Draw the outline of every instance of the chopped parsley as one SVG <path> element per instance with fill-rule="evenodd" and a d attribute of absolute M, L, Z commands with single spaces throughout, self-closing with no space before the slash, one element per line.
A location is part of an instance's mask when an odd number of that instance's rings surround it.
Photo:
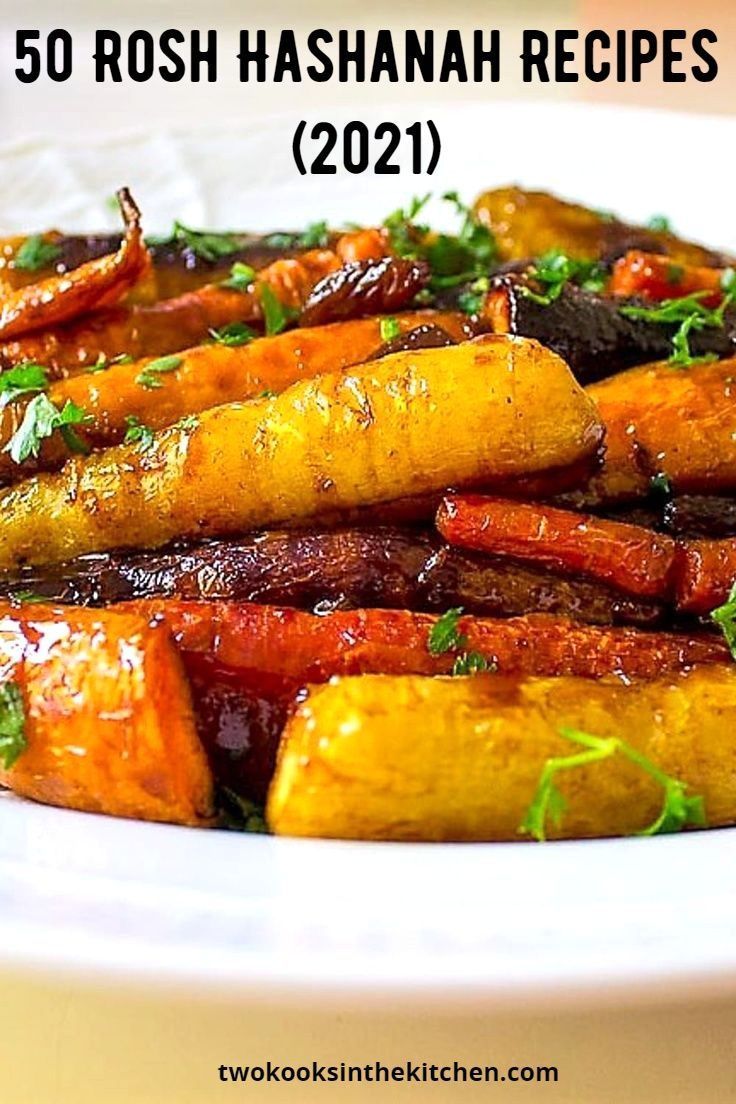
<path fill-rule="evenodd" d="M 667 299 L 652 307 L 625 305 L 619 308 L 621 314 L 629 318 L 669 325 L 678 325 L 672 337 L 672 350 L 668 362 L 671 366 L 685 367 L 718 359 L 713 353 L 693 357 L 689 344 L 690 334 L 708 328 L 723 328 L 726 308 L 736 299 L 736 282 L 732 278 L 724 287 L 724 294 L 719 306 L 715 308 L 706 307 L 701 300 L 713 293 L 706 290 L 696 292 L 679 298 Z"/>
<path fill-rule="evenodd" d="M 136 383 L 147 389 L 157 389 L 163 386 L 160 376 L 177 370 L 183 363 L 182 357 L 171 355 L 159 358 L 146 365 L 136 378 Z"/>
<path fill-rule="evenodd" d="M 22 396 L 45 391 L 49 385 L 47 368 L 31 362 L 26 362 L 0 373 L 0 409 Z"/>
<path fill-rule="evenodd" d="M 17 605 L 36 604 L 41 604 L 49 602 L 48 596 L 29 590 L 20 590 L 10 594 L 10 602 Z"/>
<path fill-rule="evenodd" d="M 670 234 L 674 232 L 670 219 L 666 216 L 661 214 L 655 214 L 647 221 L 647 228 L 651 231 Z"/>
<path fill-rule="evenodd" d="M 256 279 L 256 270 L 251 266 L 241 262 L 236 262 L 232 265 L 229 278 L 221 283 L 221 286 L 242 292 L 247 292 Z"/>
<path fill-rule="evenodd" d="M 231 830 L 259 834 L 267 834 L 269 830 L 265 818 L 265 812 L 263 808 L 252 801 L 243 797 L 227 787 L 221 786 L 218 792 L 223 827 Z"/>
<path fill-rule="evenodd" d="M 199 419 L 197 415 L 189 414 L 190 415 L 185 415 L 174 424 L 173 428 L 188 432 L 195 430 L 199 424 Z"/>
<path fill-rule="evenodd" d="M 552 249 L 538 258 L 531 267 L 530 274 L 543 289 L 540 293 L 525 284 L 519 289 L 523 295 L 540 305 L 547 306 L 558 299 L 568 282 L 572 282 L 590 292 L 600 292 L 605 288 L 606 276 L 605 271 L 598 262 L 571 258 L 560 249 Z"/>
<path fill-rule="evenodd" d="M 7 682 L 0 686 L 0 761 L 5 769 L 10 769 L 15 763 L 27 746 L 25 734 L 25 714 L 21 690 L 15 682 Z"/>
<path fill-rule="evenodd" d="M 259 289 L 259 296 L 263 314 L 264 325 L 266 334 L 270 336 L 275 335 L 283 331 L 289 322 L 293 320 L 296 315 L 294 311 L 282 304 L 275 293 L 267 283 L 263 282 L 258 285 Z"/>
<path fill-rule="evenodd" d="M 277 232 L 267 235 L 263 243 L 273 248 L 285 250 L 323 248 L 329 244 L 330 236 L 328 225 L 324 219 L 308 225 L 303 232 L 294 234 Z"/>
<path fill-rule="evenodd" d="M 495 665 L 489 663 L 480 653 L 466 651 L 467 638 L 459 629 L 459 620 L 463 612 L 462 607 L 448 609 L 435 623 L 430 630 L 427 643 L 428 650 L 432 656 L 439 656 L 450 652 L 456 654 L 452 670 L 453 675 L 468 675 L 484 672 L 495 671 Z"/>
<path fill-rule="evenodd" d="M 482 309 L 486 295 L 490 287 L 490 279 L 486 276 L 481 276 L 474 281 L 458 295 L 458 307 L 465 313 L 472 316 L 478 314 Z"/>
<path fill-rule="evenodd" d="M 383 317 L 379 323 L 379 330 L 382 341 L 389 342 L 400 336 L 401 332 L 401 325 L 395 317 Z"/>
<path fill-rule="evenodd" d="M 667 497 L 671 496 L 673 492 L 672 485 L 669 478 L 665 473 L 661 472 L 651 476 L 649 485 L 651 493 Z"/>
<path fill-rule="evenodd" d="M 134 415 L 126 415 L 125 422 L 127 428 L 124 438 L 124 444 L 138 444 L 141 450 L 147 450 L 155 443 L 155 431 L 150 427 L 142 423 L 138 417 Z"/>
<path fill-rule="evenodd" d="M 38 271 L 51 265 L 62 253 L 60 246 L 44 240 L 43 235 L 37 234 L 26 238 L 17 251 L 13 259 L 13 267 L 25 271 Z"/>
<path fill-rule="evenodd" d="M 209 333 L 215 343 L 233 347 L 241 346 L 250 342 L 256 337 L 255 331 L 245 324 L 241 322 L 233 322 L 219 329 L 211 329 Z"/>
<path fill-rule="evenodd" d="M 703 798 L 697 795 L 687 796 L 685 784 L 666 774 L 651 760 L 622 739 L 615 737 L 599 737 L 573 728 L 565 727 L 559 730 L 561 736 L 585 749 L 571 755 L 550 758 L 544 765 L 537 788 L 519 830 L 540 842 L 546 839 L 545 825 L 548 817 L 555 826 L 559 826 L 567 804 L 554 780 L 558 772 L 588 765 L 608 759 L 618 753 L 650 775 L 663 788 L 663 798 L 661 810 L 655 821 L 636 834 L 646 836 L 680 831 L 688 825 L 706 826 Z"/>
<path fill-rule="evenodd" d="M 43 392 L 31 400 L 26 408 L 21 424 L 5 446 L 3 451 L 8 452 L 15 463 L 20 464 L 29 458 L 38 456 L 42 440 L 48 438 L 56 431 L 60 433 L 68 449 L 73 452 L 87 453 L 89 449 L 87 445 L 76 433 L 74 427 L 82 425 L 91 420 L 90 416 L 69 399 L 60 411 Z"/>
<path fill-rule="evenodd" d="M 208 262 L 214 262 L 224 257 L 230 256 L 242 247 L 242 241 L 241 236 L 232 233 L 195 230 L 176 220 L 173 225 L 170 235 L 162 237 L 147 237 L 147 244 L 162 246 L 180 245 L 187 249 L 197 257 Z"/>
<path fill-rule="evenodd" d="M 275 398 L 277 394 L 275 391 L 266 389 L 259 393 L 258 398 L 265 398 L 269 399 L 271 398 Z"/>
<path fill-rule="evenodd" d="M 727 601 L 722 605 L 713 610 L 710 615 L 711 619 L 721 630 L 732 656 L 736 661 L 736 584 L 735 582 L 730 591 Z"/>
<path fill-rule="evenodd" d="M 431 193 L 413 199 L 408 207 L 395 210 L 384 220 L 383 225 L 387 231 L 393 252 L 400 257 L 423 259 L 428 262 L 431 272 L 430 291 L 435 292 L 488 275 L 497 257 L 497 248 L 493 233 L 477 219 L 471 209 L 461 201 L 456 192 L 446 192 L 441 199 L 453 205 L 461 220 L 457 234 L 434 233 L 428 224 L 416 222 L 417 218 L 431 197 Z"/>

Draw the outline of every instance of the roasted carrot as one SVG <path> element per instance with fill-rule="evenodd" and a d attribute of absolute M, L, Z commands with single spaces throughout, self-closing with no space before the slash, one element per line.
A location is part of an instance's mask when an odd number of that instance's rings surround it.
<path fill-rule="evenodd" d="M 110 815 L 194 825 L 204 823 L 213 812 L 212 778 L 196 732 L 187 682 L 167 631 L 147 623 L 140 615 L 29 605 L 17 608 L 0 605 L 0 669 L 4 694 L 17 694 L 21 749 L 16 761 L 0 772 L 0 783 L 20 794 L 45 803 Z"/>
<path fill-rule="evenodd" d="M 521 475 L 571 466 L 597 453 L 602 433 L 592 404 L 561 360 L 535 342 L 496 337 L 445 348 L 390 355 L 355 371 L 321 376 L 295 384 L 277 397 L 211 408 L 192 423 L 156 433 L 149 449 L 121 446 L 69 461 L 60 473 L 38 475 L 16 486 L 0 497 L 0 568 L 56 562 L 88 552 L 120 547 L 158 547 L 175 538 L 233 533 L 282 524 L 298 525 L 320 518 L 336 519 L 353 509 L 441 493 L 446 488 L 498 484 Z"/>
<path fill-rule="evenodd" d="M 609 293 L 617 296 L 634 297 L 655 301 L 677 298 L 700 292 L 709 292 L 699 300 L 705 307 L 718 307 L 723 297 L 722 281 L 724 274 L 724 269 L 697 265 L 676 265 L 669 256 L 632 249 L 614 263 L 608 287 Z"/>
<path fill-rule="evenodd" d="M 664 477 L 673 491 L 680 493 L 717 493 L 736 489 L 736 358 L 716 362 L 696 364 L 684 369 L 658 364 L 642 366 L 591 386 L 586 391 L 595 400 L 608 437 L 616 443 L 587 488 L 575 496 L 574 501 L 583 508 L 636 498 L 647 492 L 655 476 Z"/>
<path fill-rule="evenodd" d="M 370 359 L 384 346 L 384 328 L 379 317 L 318 327 L 299 328 L 233 348 L 219 342 L 183 350 L 156 379 L 157 388 L 143 386 L 151 359 L 115 364 L 100 372 L 79 374 L 51 385 L 48 398 L 60 409 L 70 400 L 87 413 L 89 420 L 78 433 L 90 446 L 98 448 L 121 443 L 133 419 L 152 429 L 161 429 L 186 415 L 228 402 L 251 399 L 268 392 L 278 393 L 300 379 L 343 369 Z M 21 465 L 16 464 L 8 451 L 0 451 L 0 483 L 12 481 L 31 471 L 59 468 L 70 455 L 63 439 L 55 435 L 43 441 L 39 457 L 30 457 Z M 437 325 L 459 342 L 473 334 L 466 315 L 426 311 L 401 314 L 392 319 L 392 331 L 402 335 L 428 323 Z M 22 421 L 29 400 L 22 400 L 0 409 L 0 450 L 4 449 Z"/>
<path fill-rule="evenodd" d="M 67 274 L 50 277 L 4 296 L 0 305 L 0 339 L 4 342 L 33 331 L 57 326 L 98 309 L 114 305 L 145 273 L 150 262 L 140 227 L 140 213 L 127 189 L 121 189 L 118 196 L 126 228 L 125 239 L 116 253 L 85 264 Z"/>
<path fill-rule="evenodd" d="M 449 495 L 444 500 L 437 514 L 437 528 L 450 544 L 495 555 L 503 555 L 539 564 L 569 575 L 581 575 L 601 581 L 625 593 L 645 598 L 662 598 L 668 594 L 675 555 L 675 543 L 673 539 L 642 527 L 569 511 L 543 504 L 524 503 L 490 497 Z"/>
<path fill-rule="evenodd" d="M 707 614 L 725 602 L 736 579 L 736 540 L 731 539 L 713 540 L 702 539 L 682 542 L 678 546 L 674 577 L 676 607 L 682 612 L 700 615 Z"/>
<path fill-rule="evenodd" d="M 203 655 L 233 670 L 250 670 L 291 679 L 300 684 L 326 681 L 334 676 L 371 673 L 440 675 L 451 673 L 458 657 L 479 656 L 503 674 L 568 675 L 596 678 L 613 674 L 650 679 L 661 672 L 680 670 L 697 664 L 729 661 L 729 653 L 722 640 L 713 635 L 644 631 L 627 627 L 593 627 L 566 618 L 540 613 L 506 620 L 463 616 L 453 620 L 452 646 L 438 653 L 430 649 L 432 631 L 441 619 L 436 615 L 399 610 L 362 609 L 319 615 L 290 608 L 243 603 L 182 601 L 155 599 L 123 603 L 118 607 L 167 626 L 182 653 Z"/>

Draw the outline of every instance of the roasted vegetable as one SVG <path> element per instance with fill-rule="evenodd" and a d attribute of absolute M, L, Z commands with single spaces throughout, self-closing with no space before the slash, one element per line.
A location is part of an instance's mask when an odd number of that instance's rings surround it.
<path fill-rule="evenodd" d="M 632 629 L 598 629 L 546 615 L 497 621 L 456 616 L 451 610 L 441 618 L 399 610 L 345 610 L 322 617 L 292 609 L 232 603 L 176 602 L 163 600 L 133 603 L 127 608 L 170 630 L 180 650 L 193 690 L 200 734 L 218 781 L 241 795 L 262 801 L 273 772 L 279 737 L 295 694 L 307 682 L 324 682 L 337 675 L 374 673 L 397 674 L 442 674 L 457 670 L 497 669 L 505 674 L 576 675 L 594 678 L 618 672 L 622 677 L 651 677 L 693 665 L 729 661 L 728 649 L 718 636 L 638 632 Z M 436 644 L 443 637 L 450 644 L 442 651 Z"/>
<path fill-rule="evenodd" d="M 702 796 L 708 825 L 717 826 L 736 821 L 736 794 L 731 727 L 736 721 L 736 670 L 725 664 L 645 683 L 481 676 L 464 679 L 391 678 L 382 676 L 353 677 L 311 690 L 287 724 L 267 805 L 268 824 L 277 834 L 367 839 L 440 840 L 518 840 L 543 769 L 551 758 L 570 755 L 571 745 L 559 732 L 563 727 L 599 737 L 623 738 L 693 795 Z M 625 835 L 639 832 L 656 820 L 662 809 L 662 785 L 622 755 L 559 773 L 555 781 L 565 805 L 564 815 L 549 835 L 569 838 Z"/>
<path fill-rule="evenodd" d="M 325 376 L 295 384 L 279 397 L 218 407 L 203 413 L 196 423 L 161 431 L 146 451 L 127 445 L 69 461 L 61 473 L 34 477 L 6 492 L 0 501 L 0 569 L 11 569 L 26 563 L 44 564 L 115 547 L 157 547 L 174 538 L 223 534 L 284 523 L 296 524 L 413 495 L 431 495 L 446 487 L 491 484 L 551 468 L 561 469 L 597 454 L 602 433 L 592 403 L 574 381 L 564 363 L 536 343 L 492 337 L 450 348 L 389 356 L 358 372 Z"/>
<path fill-rule="evenodd" d="M 10 597 L 31 593 L 52 601 L 95 606 L 135 598 L 225 599 L 280 604 L 322 611 L 363 606 L 443 611 L 460 605 L 469 613 L 502 616 L 541 612 L 562 614 L 590 623 L 654 625 L 662 619 L 662 606 L 630 598 L 586 579 L 566 579 L 545 570 L 451 548 L 434 533 L 414 528 L 372 528 L 315 531 L 266 532 L 229 541 L 205 542 L 192 547 L 155 552 L 91 555 L 40 570 L 28 569 L 0 581 L 0 593 Z"/>
<path fill-rule="evenodd" d="M 541 303 L 527 293 L 530 286 L 527 274 L 511 273 L 493 278 L 481 315 L 495 333 L 506 333 L 535 338 L 561 355 L 579 380 L 590 384 L 634 366 L 665 359 L 670 355 L 678 326 L 627 316 L 620 299 L 595 293 L 570 283 L 566 284 L 557 298 L 549 303 Z M 729 356 L 733 353 L 736 342 L 736 310 L 726 310 L 723 326 L 711 326 L 690 334 L 689 345 L 693 355 Z"/>
<path fill-rule="evenodd" d="M 674 264 L 671 258 L 665 255 L 632 250 L 614 263 L 608 288 L 609 293 L 617 296 L 655 301 L 666 300 L 702 292 L 700 300 L 704 306 L 717 307 L 723 299 L 724 290 L 723 285 L 726 270 L 712 267 Z"/>
<path fill-rule="evenodd" d="M 0 771 L 0 784 L 40 802 L 111 815 L 185 824 L 203 824 L 212 814 L 212 778 L 195 728 L 188 686 L 178 657 L 164 628 L 152 627 L 140 615 L 64 609 L 34 605 L 16 609 L 4 604 L 0 609 L 0 667 L 4 687 L 14 686 L 19 697 L 19 716 L 25 747 L 11 766 Z"/>
<path fill-rule="evenodd" d="M 403 258 L 383 257 L 377 260 L 357 261 L 347 264 L 326 276 L 315 285 L 306 300 L 300 316 L 301 324 L 307 326 L 321 325 L 331 322 L 363 317 L 370 314 L 390 313 L 407 307 L 428 282 L 430 271 L 426 262 Z"/>
<path fill-rule="evenodd" d="M 437 514 L 437 528 L 450 544 L 477 551 L 524 560 L 572 576 L 579 575 L 597 580 L 634 597 L 662 600 L 669 594 L 675 562 L 676 546 L 673 539 L 642 527 L 539 504 L 523 503 L 488 497 L 454 495 L 445 498 Z"/>
<path fill-rule="evenodd" d="M 727 493 L 736 487 L 736 407 L 733 402 L 732 391 L 736 359 L 697 364 L 683 370 L 658 363 L 633 370 L 591 387 L 588 393 L 595 400 L 606 427 L 606 453 L 603 466 L 591 479 L 585 492 L 571 494 L 568 500 L 580 508 L 596 507 L 613 502 L 632 500 L 650 492 L 653 481 L 664 482 L 673 493 Z"/>
<path fill-rule="evenodd" d="M 29 332 L 56 326 L 97 309 L 110 306 L 119 301 L 144 274 L 149 262 L 140 226 L 140 213 L 127 189 L 121 189 L 118 196 L 126 228 L 125 237 L 117 253 L 89 262 L 65 275 L 56 275 L 3 296 L 0 302 L 0 341 L 7 342 Z"/>
<path fill-rule="evenodd" d="M 155 388 L 150 385 L 151 360 L 116 363 L 100 372 L 80 374 L 52 385 L 48 397 L 61 410 L 69 400 L 85 412 L 87 420 L 77 431 L 82 440 L 97 448 L 121 442 L 132 425 L 141 424 L 149 429 L 161 429 L 184 417 L 217 405 L 282 391 L 297 380 L 342 369 L 372 358 L 384 346 L 382 319 L 367 319 L 328 326 L 294 330 L 229 346 L 225 340 L 182 351 L 180 356 L 165 362 L 166 371 L 158 375 Z M 11 482 L 34 470 L 59 468 L 70 455 L 65 442 L 57 433 L 43 440 L 38 457 L 31 456 L 20 466 L 7 451 L 0 451 L 0 482 Z M 391 319 L 391 324 L 401 335 L 429 321 L 440 324 L 459 341 L 473 333 L 468 320 L 462 315 L 414 312 Z M 28 404 L 27 396 L 0 409 L 0 450 L 5 447 L 19 427 Z"/>
<path fill-rule="evenodd" d="M 675 584 L 677 608 L 682 612 L 701 615 L 706 615 L 726 601 L 736 580 L 736 540 L 700 540 L 682 542 L 678 549 Z"/>
<path fill-rule="evenodd" d="M 580 259 L 611 260 L 632 249 L 639 249 L 666 254 L 676 263 L 696 265 L 718 265 L 724 262 L 724 255 L 678 238 L 669 231 L 627 224 L 607 213 L 594 210 L 562 200 L 548 193 L 510 186 L 489 191 L 480 195 L 473 208 L 475 217 L 493 232 L 502 260 L 537 258 L 551 249 L 558 249 L 572 257 Z"/>

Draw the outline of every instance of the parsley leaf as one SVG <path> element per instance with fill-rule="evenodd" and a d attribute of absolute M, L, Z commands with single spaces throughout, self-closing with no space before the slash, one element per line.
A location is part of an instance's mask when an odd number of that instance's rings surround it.
<path fill-rule="evenodd" d="M 172 427 L 187 432 L 191 432 L 199 426 L 199 419 L 197 415 L 191 414 L 182 416 Z"/>
<path fill-rule="evenodd" d="M 268 284 L 259 283 L 259 294 L 263 315 L 265 330 L 266 334 L 270 336 L 282 332 L 290 321 L 296 316 L 295 312 L 282 303 Z"/>
<path fill-rule="evenodd" d="M 23 395 L 40 392 L 47 390 L 49 384 L 46 367 L 30 362 L 26 362 L 0 373 L 0 409 Z"/>
<path fill-rule="evenodd" d="M 217 329 L 211 329 L 209 332 L 214 342 L 223 345 L 233 347 L 241 346 L 250 342 L 256 337 L 255 331 L 245 324 L 240 322 L 234 322 Z"/>
<path fill-rule="evenodd" d="M 155 438 L 155 431 L 150 427 L 142 423 L 138 417 L 134 415 L 126 415 L 125 419 L 125 423 L 127 427 L 124 439 L 124 444 L 138 444 L 141 450 L 147 450 L 154 444 Z"/>
<path fill-rule="evenodd" d="M 227 787 L 221 786 L 218 793 L 220 799 L 219 803 L 223 820 L 222 826 L 231 830 L 259 834 L 267 834 L 269 830 L 265 818 L 265 812 L 263 808 L 252 801 L 243 797 Z"/>
<path fill-rule="evenodd" d="M 287 250 L 294 249 L 301 249 L 324 248 L 329 244 L 330 236 L 327 221 L 321 220 L 308 225 L 303 232 L 293 234 L 277 232 L 269 235 L 263 240 L 265 244 L 274 248 Z"/>
<path fill-rule="evenodd" d="M 688 825 L 706 826 L 703 798 L 697 795 L 687 796 L 685 784 L 666 774 L 651 760 L 622 739 L 615 737 L 599 737 L 573 728 L 563 727 L 559 731 L 564 738 L 585 749 L 572 755 L 549 758 L 544 765 L 536 790 L 519 830 L 540 842 L 546 839 L 545 825 L 548 818 L 558 828 L 565 809 L 565 800 L 553 781 L 558 772 L 572 769 L 608 759 L 618 753 L 646 772 L 663 788 L 663 799 L 660 814 L 652 823 L 636 834 L 646 836 L 679 831 Z"/>
<path fill-rule="evenodd" d="M 459 629 L 459 620 L 463 611 L 462 607 L 448 609 L 434 624 L 428 635 L 427 647 L 431 655 L 438 656 L 451 652 L 456 653 L 451 675 L 468 675 L 496 670 L 495 664 L 491 664 L 479 652 L 466 652 L 467 638 Z"/>
<path fill-rule="evenodd" d="M 520 287 L 521 294 L 542 306 L 547 306 L 557 300 L 568 282 L 574 282 L 588 291 L 599 292 L 603 290 L 606 278 L 604 271 L 598 262 L 571 258 L 560 249 L 552 249 L 541 256 L 534 262 L 530 270 L 530 274 L 536 282 L 542 286 L 543 292 L 538 292 L 526 285 Z"/>
<path fill-rule="evenodd" d="M 31 400 L 26 408 L 21 424 L 2 450 L 8 452 L 15 463 L 20 464 L 30 457 L 38 457 L 42 440 L 49 437 L 58 429 L 69 451 L 87 453 L 89 450 L 87 445 L 76 433 L 73 427 L 82 425 L 91 420 L 90 416 L 69 399 L 60 411 L 43 392 Z"/>
<path fill-rule="evenodd" d="M 482 309 L 485 298 L 490 286 L 490 282 L 488 276 L 482 276 L 477 279 L 465 289 L 458 294 L 458 306 L 465 313 L 472 316 L 478 314 Z"/>
<path fill-rule="evenodd" d="M 38 234 L 27 237 L 17 251 L 13 259 L 13 267 L 25 271 L 37 271 L 49 266 L 59 257 L 62 252 L 60 246 L 44 240 L 43 235 Z"/>
<path fill-rule="evenodd" d="M 721 630 L 734 660 L 736 660 L 736 584 L 735 582 L 730 591 L 727 601 L 722 605 L 711 612 L 710 618 Z"/>
<path fill-rule="evenodd" d="M 10 769 L 15 763 L 27 746 L 25 735 L 25 713 L 22 695 L 19 686 L 13 682 L 7 682 L 0 686 L 0 761 L 5 769 Z"/>
<path fill-rule="evenodd" d="M 236 262 L 232 265 L 229 278 L 221 283 L 221 286 L 242 292 L 247 292 L 256 279 L 256 270 L 251 266 L 240 262 Z"/>
<path fill-rule="evenodd" d="M 147 237 L 147 244 L 162 246 L 180 244 L 204 261 L 213 262 L 221 258 L 229 256 L 238 251 L 242 245 L 240 236 L 232 233 L 195 230 L 176 220 L 168 237 Z"/>
<path fill-rule="evenodd" d="M 463 611 L 463 607 L 449 608 L 434 624 L 430 630 L 428 638 L 428 649 L 431 655 L 438 656 L 451 651 L 459 651 L 464 648 L 467 641 L 465 637 L 459 630 L 458 624 Z"/>
<path fill-rule="evenodd" d="M 655 214 L 647 221 L 647 228 L 655 232 L 667 233 L 669 234 L 673 233 L 673 228 L 671 222 L 667 216 L 660 214 Z"/>
<path fill-rule="evenodd" d="M 163 386 L 160 375 L 175 371 L 182 365 L 183 361 L 179 356 L 172 355 L 159 358 L 146 365 L 136 378 L 136 383 L 147 389 L 157 389 Z"/>
<path fill-rule="evenodd" d="M 715 308 L 705 307 L 701 300 L 711 294 L 708 290 L 695 292 L 689 295 L 678 298 L 664 300 L 656 306 L 650 307 L 631 305 L 625 305 L 619 308 L 621 314 L 629 318 L 664 324 L 679 325 L 672 338 L 672 352 L 667 362 L 673 366 L 686 367 L 700 363 L 705 363 L 718 358 L 713 354 L 706 354 L 702 356 L 693 356 L 690 349 L 689 340 L 691 332 L 699 332 L 706 328 L 723 328 L 725 312 L 736 296 L 736 287 L 732 290 L 726 290 L 719 306 Z"/>
<path fill-rule="evenodd" d="M 385 317 L 380 319 L 379 328 L 381 339 L 385 342 L 389 342 L 400 336 L 401 332 L 401 325 L 395 317 Z"/>

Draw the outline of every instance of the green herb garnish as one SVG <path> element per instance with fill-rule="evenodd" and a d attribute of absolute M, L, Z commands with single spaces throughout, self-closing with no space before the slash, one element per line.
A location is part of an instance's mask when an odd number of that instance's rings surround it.
<path fill-rule="evenodd" d="M 265 331 L 268 336 L 275 335 L 283 331 L 289 322 L 293 320 L 296 315 L 294 311 L 282 304 L 274 292 L 268 284 L 261 282 L 259 286 L 259 294 L 263 315 Z"/>
<path fill-rule="evenodd" d="M 330 237 L 327 221 L 321 220 L 308 225 L 303 232 L 294 234 L 278 232 L 270 234 L 263 240 L 265 244 L 273 248 L 286 250 L 295 249 L 325 248 L 329 243 Z"/>
<path fill-rule="evenodd" d="M 0 761 L 5 769 L 10 769 L 15 763 L 27 746 L 25 735 L 25 712 L 21 690 L 15 682 L 7 682 L 0 686 Z"/>
<path fill-rule="evenodd" d="M 256 279 L 256 270 L 251 266 L 241 262 L 236 262 L 232 265 L 229 278 L 221 283 L 221 286 L 242 292 L 248 291 Z"/>
<path fill-rule="evenodd" d="M 259 834 L 267 834 L 269 830 L 266 823 L 264 809 L 252 801 L 239 795 L 227 787 L 221 786 L 218 791 L 219 801 L 222 819 L 222 826 L 231 830 Z"/>
<path fill-rule="evenodd" d="M 656 306 L 649 307 L 630 305 L 619 307 L 620 313 L 629 318 L 658 323 L 678 326 L 672 338 L 672 351 L 667 363 L 673 366 L 685 367 L 718 359 L 713 353 L 700 356 L 692 356 L 689 341 L 691 332 L 699 332 L 707 328 L 723 328 L 725 312 L 736 296 L 736 292 L 730 285 L 717 308 L 705 307 L 702 300 L 713 293 L 706 290 L 678 298 L 664 300 Z"/>
<path fill-rule="evenodd" d="M 69 399 L 60 411 L 43 392 L 31 400 L 26 408 L 23 419 L 19 427 L 2 450 L 8 452 L 14 462 L 20 464 L 30 457 L 38 457 L 41 441 L 58 431 L 70 451 L 84 453 L 89 452 L 89 447 L 76 433 L 74 427 L 82 425 L 90 421 L 91 417 Z"/>
<path fill-rule="evenodd" d="M 465 313 L 469 315 L 477 315 L 482 309 L 485 299 L 490 287 L 490 279 L 486 276 L 481 276 L 472 283 L 458 295 L 458 306 Z"/>
<path fill-rule="evenodd" d="M 30 362 L 26 362 L 0 373 L 0 409 L 24 395 L 46 391 L 49 385 L 46 367 Z"/>
<path fill-rule="evenodd" d="M 256 397 L 261 399 L 266 398 L 275 398 L 277 394 L 276 392 L 272 390 L 266 389 L 259 393 L 260 394 Z"/>
<path fill-rule="evenodd" d="M 468 675 L 484 672 L 496 671 L 495 665 L 489 663 L 479 652 L 466 652 L 467 638 L 459 629 L 459 620 L 463 611 L 462 607 L 448 609 L 435 623 L 430 630 L 427 642 L 428 651 L 435 657 L 451 652 L 456 654 L 452 670 L 452 675 Z"/>
<path fill-rule="evenodd" d="M 646 225 L 651 231 L 670 234 L 673 233 L 673 227 L 668 217 L 661 214 L 654 214 L 648 221 Z"/>
<path fill-rule="evenodd" d="M 209 332 L 214 342 L 220 344 L 231 347 L 241 346 L 250 342 L 256 337 L 255 331 L 245 324 L 241 322 L 234 322 L 218 329 L 211 329 Z"/>
<path fill-rule="evenodd" d="M 242 246 L 242 240 L 239 235 L 227 232 L 216 232 L 195 230 L 176 220 L 173 225 L 170 235 L 163 237 L 152 236 L 146 239 L 147 244 L 162 246 L 181 245 L 190 250 L 194 255 L 207 262 L 213 262 L 221 258 L 229 256 L 238 251 Z"/>
<path fill-rule="evenodd" d="M 668 497 L 672 495 L 672 486 L 668 476 L 661 472 L 654 475 L 650 478 L 650 491 L 654 494 Z"/>
<path fill-rule="evenodd" d="M 154 444 L 155 438 L 155 431 L 150 427 L 142 423 L 138 417 L 132 414 L 125 417 L 126 431 L 124 438 L 124 444 L 138 444 L 141 450 L 147 450 Z"/>
<path fill-rule="evenodd" d="M 736 582 L 731 589 L 726 602 L 712 611 L 710 615 L 711 620 L 721 629 L 732 656 L 736 661 Z"/>
<path fill-rule="evenodd" d="M 199 425 L 199 419 L 197 415 L 192 414 L 188 414 L 179 419 L 174 425 L 173 428 L 188 432 L 195 430 Z"/>
<path fill-rule="evenodd" d="M 149 363 L 138 375 L 135 382 L 146 389 L 157 389 L 163 386 L 160 376 L 177 370 L 183 363 L 182 357 L 172 355 L 159 358 Z"/>
<path fill-rule="evenodd" d="M 10 594 L 10 599 L 11 603 L 19 605 L 36 604 L 43 604 L 49 601 L 49 597 L 30 590 L 20 590 Z"/>
<path fill-rule="evenodd" d="M 663 772 L 657 765 L 622 739 L 615 737 L 599 737 L 573 728 L 563 727 L 559 731 L 564 738 L 581 746 L 584 750 L 571 755 L 550 758 L 544 765 L 537 788 L 519 830 L 532 836 L 538 841 L 546 840 L 545 825 L 548 817 L 557 828 L 567 805 L 554 780 L 557 773 L 608 759 L 618 753 L 650 775 L 663 788 L 663 801 L 661 811 L 655 821 L 636 834 L 646 836 L 679 831 L 688 825 L 705 826 L 706 822 L 703 798 L 699 796 L 686 796 L 686 785 Z"/>
<path fill-rule="evenodd" d="M 42 235 L 38 234 L 26 238 L 16 253 L 13 259 L 13 267 L 25 271 L 37 271 L 51 265 L 61 254 L 62 250 L 58 245 L 45 241 Z"/>
<path fill-rule="evenodd" d="M 389 342 L 400 336 L 401 332 L 401 325 L 395 317 L 385 317 L 380 320 L 379 325 L 380 334 L 382 341 Z"/>
<path fill-rule="evenodd" d="M 543 289 L 540 293 L 525 284 L 520 287 L 521 294 L 542 306 L 547 306 L 558 299 L 568 282 L 572 282 L 590 292 L 600 292 L 605 288 L 606 273 L 598 262 L 571 258 L 560 249 L 552 249 L 537 259 L 530 268 L 530 275 Z"/>

